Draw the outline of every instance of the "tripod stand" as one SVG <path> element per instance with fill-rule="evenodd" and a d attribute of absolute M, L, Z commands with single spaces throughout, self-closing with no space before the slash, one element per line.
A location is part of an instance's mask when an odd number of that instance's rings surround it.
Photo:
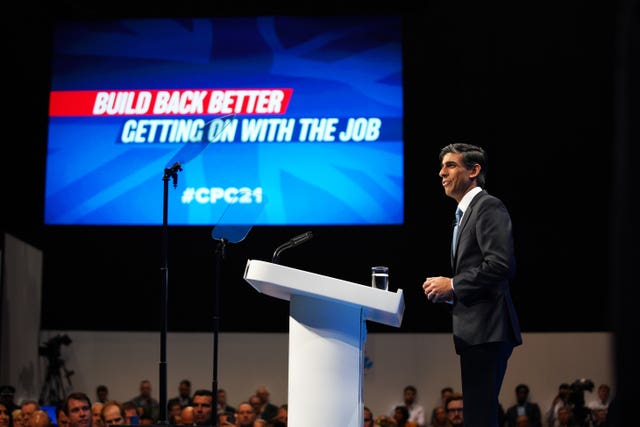
<path fill-rule="evenodd" d="M 40 393 L 39 403 L 42 405 L 56 405 L 63 401 L 66 395 L 65 388 L 62 378 L 62 371 L 70 388 L 72 384 L 70 378 L 75 372 L 67 370 L 64 360 L 57 358 L 55 359 L 49 359 L 45 381 Z"/>

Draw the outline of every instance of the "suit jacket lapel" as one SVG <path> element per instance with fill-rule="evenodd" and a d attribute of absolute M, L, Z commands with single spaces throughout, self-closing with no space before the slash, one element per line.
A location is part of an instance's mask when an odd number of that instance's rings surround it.
<path fill-rule="evenodd" d="M 451 262 L 452 268 L 455 273 L 456 270 L 457 263 L 457 259 L 459 252 L 459 244 L 462 233 L 472 213 L 476 203 L 480 200 L 483 195 L 486 194 L 485 190 L 481 190 L 472 200 L 463 215 L 458 228 L 455 245 L 456 247 L 456 255 L 451 254 Z"/>

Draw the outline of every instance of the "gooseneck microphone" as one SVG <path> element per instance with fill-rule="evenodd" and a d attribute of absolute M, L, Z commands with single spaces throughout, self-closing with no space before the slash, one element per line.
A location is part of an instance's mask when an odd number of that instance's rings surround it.
<path fill-rule="evenodd" d="M 171 166 L 169 167 L 164 169 L 164 175 L 163 180 L 167 180 L 172 177 L 172 180 L 174 188 L 178 187 L 177 186 L 178 178 L 178 172 L 183 170 L 181 165 L 180 162 L 176 162 Z"/>
<path fill-rule="evenodd" d="M 278 247 L 274 252 L 272 259 L 272 263 L 279 263 L 280 254 L 285 250 L 299 245 L 311 239 L 313 236 L 311 230 L 300 235 L 296 236 L 292 238 L 288 241 Z"/>

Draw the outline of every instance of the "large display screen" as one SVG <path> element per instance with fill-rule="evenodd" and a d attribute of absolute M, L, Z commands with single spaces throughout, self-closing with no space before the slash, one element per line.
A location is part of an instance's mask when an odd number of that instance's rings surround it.
<path fill-rule="evenodd" d="M 45 225 L 158 225 L 163 223 L 163 201 L 168 200 L 168 218 L 171 225 L 253 224 L 258 225 L 402 225 L 404 217 L 402 23 L 401 16 L 254 16 L 181 19 L 140 19 L 72 20 L 57 22 L 54 31 L 45 187 Z"/>

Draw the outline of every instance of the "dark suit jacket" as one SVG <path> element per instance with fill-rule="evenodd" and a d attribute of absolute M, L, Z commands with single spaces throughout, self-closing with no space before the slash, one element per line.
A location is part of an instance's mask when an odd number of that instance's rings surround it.
<path fill-rule="evenodd" d="M 509 284 L 515 272 L 515 259 L 510 216 L 502 201 L 483 190 L 474 197 L 463 216 L 458 230 L 456 255 L 452 259 L 453 272 L 454 300 L 452 309 L 454 342 L 457 353 L 468 346 L 486 343 L 509 342 L 516 346 L 522 343 L 519 324 L 510 293 Z"/>
<path fill-rule="evenodd" d="M 278 410 L 278 406 L 269 402 L 268 402 L 263 409 L 261 414 L 259 414 L 260 418 L 261 418 L 267 421 L 271 421 L 276 415 L 277 417 Z"/>
<path fill-rule="evenodd" d="M 541 411 L 538 404 L 529 402 L 525 402 L 525 413 L 529 420 L 530 427 L 542 427 L 541 415 Z M 508 408 L 506 415 L 507 423 L 507 427 L 516 427 L 517 409 L 517 405 Z"/>

